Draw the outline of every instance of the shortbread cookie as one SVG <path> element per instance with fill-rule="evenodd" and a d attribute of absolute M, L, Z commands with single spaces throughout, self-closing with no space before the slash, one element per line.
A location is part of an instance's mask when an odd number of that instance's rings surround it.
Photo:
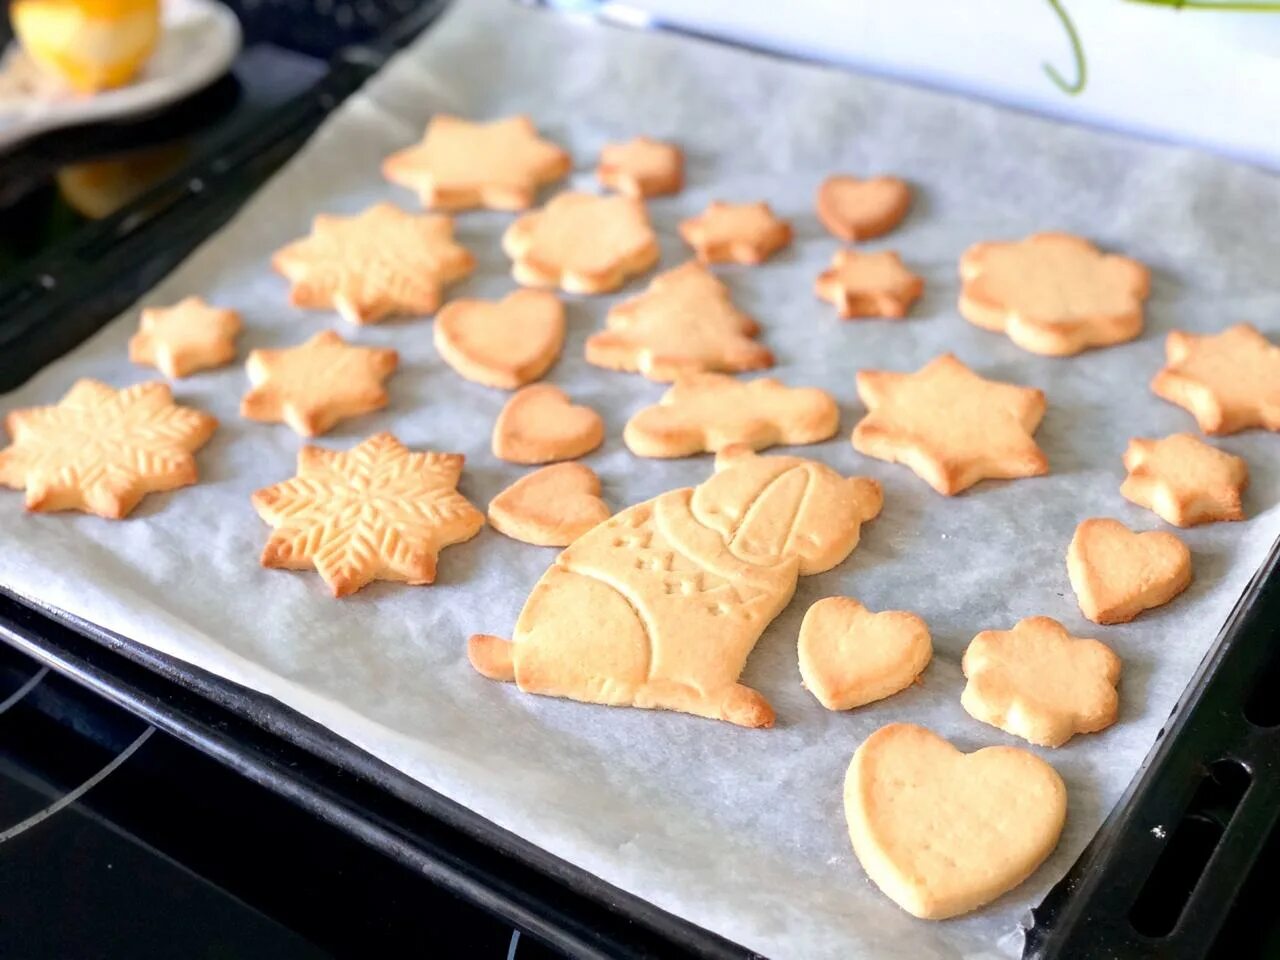
<path fill-rule="evenodd" d="M 1280 347 L 1272 343 L 1251 324 L 1237 324 L 1216 335 L 1195 335 L 1173 330 L 1166 339 L 1166 365 L 1152 380 L 1151 389 L 1159 396 L 1188 410 L 1206 434 L 1228 434 L 1255 427 L 1280 432 Z"/>
<path fill-rule="evenodd" d="M 241 401 L 241 416 L 256 421 L 285 423 L 300 435 L 310 437 L 324 433 L 343 420 L 386 407 L 389 398 L 383 383 L 398 366 L 398 354 L 394 349 L 371 348 L 349 345 L 336 332 L 324 331 L 295 347 L 280 349 L 255 349 L 248 355 L 246 370 L 252 386 Z"/>
<path fill-rule="evenodd" d="M 778 218 L 766 202 L 731 204 L 715 201 L 699 216 L 683 220 L 679 226 L 679 234 L 694 249 L 699 260 L 706 263 L 733 262 L 750 265 L 760 264 L 791 243 L 792 229 L 789 223 Z"/>
<path fill-rule="evenodd" d="M 635 199 L 676 193 L 682 188 L 684 177 L 684 161 L 682 151 L 673 144 L 658 141 L 645 137 L 637 137 L 625 143 L 609 144 L 603 148 L 596 173 L 599 183 Z"/>
<path fill-rule="evenodd" d="M 1173 534 L 1160 531 L 1134 533 L 1116 519 L 1092 518 L 1080 522 L 1069 546 L 1067 557 L 1069 578 L 1081 610 L 1088 619 L 1099 624 L 1126 623 L 1145 610 L 1165 604 L 1186 589 L 1192 578 L 1191 555 L 1184 543 Z"/>
<path fill-rule="evenodd" d="M 311 235 L 284 247 L 273 256 L 272 266 L 292 283 L 290 298 L 292 305 L 308 309 L 333 309 L 352 324 L 374 323 L 393 315 L 427 315 L 439 309 L 444 286 L 472 272 L 475 260 L 467 250 L 453 242 L 452 220 L 445 216 L 409 214 L 390 204 L 380 203 L 353 217 L 321 215 L 314 218 Z"/>
<path fill-rule="evenodd" d="M 540 210 L 520 216 L 507 230 L 502 239 L 503 249 L 513 260 L 513 276 L 521 285 L 545 287 L 559 286 L 567 292 L 588 294 L 603 293 L 617 289 L 629 278 L 648 270 L 658 261 L 660 249 L 642 202 L 629 197 L 566 192 L 555 197 Z"/>
<path fill-rule="evenodd" d="M 129 341 L 129 359 L 134 363 L 154 366 L 170 379 L 182 378 L 198 371 L 223 366 L 235 357 L 235 340 L 242 328 L 240 315 L 234 310 L 211 307 L 201 297 L 187 297 L 170 307 L 144 309 L 141 313 L 139 330 Z"/>
<path fill-rule="evenodd" d="M 772 352 L 752 338 L 759 332 L 757 323 L 733 305 L 728 288 L 706 268 L 694 260 L 656 276 L 643 293 L 611 308 L 606 317 L 606 330 L 591 335 L 586 341 L 586 360 L 595 365 L 615 370 L 636 371 L 655 381 L 671 382 L 684 373 L 707 371 L 740 372 L 773 366 Z"/>
<path fill-rule="evenodd" d="M 1147 267 L 1128 257 L 1101 254 L 1090 242 L 1068 233 L 1037 233 L 1019 242 L 973 244 L 964 254 L 959 265 L 962 285 L 958 311 L 971 323 L 988 330 L 1006 333 L 1015 344 L 1032 353 L 1061 356 L 1135 339 L 1143 328 L 1143 302 L 1149 294 L 1150 276 Z"/>
<path fill-rule="evenodd" d="M 495 302 L 468 299 L 450 302 L 434 320 L 434 343 L 441 357 L 464 378 L 484 385 L 506 389 L 515 389 L 542 377 L 558 358 L 564 342 L 566 325 L 564 308 L 557 297 L 548 291 L 518 290 Z"/>
<path fill-rule="evenodd" d="M 590 530 L 562 551 L 532 591 L 517 622 L 512 641 L 485 635 L 471 636 L 467 652 L 474 669 L 492 679 L 516 682 L 522 691 L 603 704 L 675 710 L 749 727 L 772 726 L 774 711 L 761 693 L 737 681 L 757 638 L 792 598 L 798 577 L 825 571 L 842 561 L 858 543 L 860 524 L 877 516 L 883 499 L 874 480 L 843 477 L 820 463 L 789 457 L 760 457 L 740 450 L 717 459 L 716 474 L 697 487 L 674 490 L 627 509 Z"/>
<path fill-rule="evenodd" d="M 566 546 L 610 516 L 610 508 L 600 496 L 601 486 L 598 476 L 588 467 L 577 462 L 555 464 L 540 469 L 521 478 L 498 494 L 489 504 L 488 517 L 493 528 L 514 539 L 539 546 Z"/>
<path fill-rule="evenodd" d="M 508 400 L 496 420 L 492 436 L 492 451 L 498 459 L 521 464 L 541 464 L 580 457 L 599 447 L 604 438 L 604 424 L 598 413 L 586 406 L 572 404 L 567 394 L 555 385 L 541 383 L 523 387 Z"/>
<path fill-rule="evenodd" d="M 93 379 L 82 379 L 55 405 L 13 410 L 3 421 L 13 443 L 0 451 L 0 485 L 26 491 L 26 509 L 39 512 L 77 510 L 114 520 L 126 517 L 146 494 L 176 489 L 197 482 L 197 471 L 193 453 L 207 442 L 218 424 L 210 414 L 174 404 L 169 386 L 159 382 L 144 383 L 117 390 Z"/>
<path fill-rule="evenodd" d="M 846 597 L 831 597 L 816 602 L 807 611 L 800 628 L 798 640 L 799 667 L 804 686 L 829 710 L 846 710 L 888 697 L 910 686 L 924 670 L 932 656 L 931 636 L 925 622 L 913 613 L 898 611 L 872 612 L 857 601 Z"/>
<path fill-rule="evenodd" d="M 274 528 L 260 558 L 263 567 L 299 570 L 315 568 L 337 598 L 352 593 L 374 580 L 390 580 L 416 585 L 434 582 L 440 549 L 472 538 L 484 524 L 484 516 L 456 490 L 465 460 L 461 454 L 410 451 L 389 433 L 379 433 L 344 453 L 306 445 L 299 451 L 296 477 L 255 492 L 251 500 L 260 517 Z"/>
<path fill-rule="evenodd" d="M 911 724 L 895 723 L 877 730 L 856 750 L 844 781 L 844 805 L 853 848 L 866 873 L 887 896 L 912 915 L 924 919 L 943 919 L 972 911 L 1020 884 L 1046 859 L 1058 842 L 1066 818 L 1066 787 L 1054 768 L 1026 749 L 994 745 L 966 755 L 930 730 Z"/>
<path fill-rule="evenodd" d="M 853 447 L 865 455 L 907 465 L 939 493 L 955 495 L 985 478 L 1010 479 L 1047 474 L 1049 462 L 1032 437 L 1047 407 L 1043 391 L 989 380 L 979 376 L 950 354 L 944 354 L 912 374 L 873 370 L 858 371 L 857 392 L 869 411 L 852 432 Z"/>
<path fill-rule="evenodd" d="M 569 173 L 572 165 L 568 152 L 539 136 L 531 121 L 525 115 L 479 123 L 448 115 L 437 115 L 431 120 L 420 143 L 392 154 L 383 162 L 383 174 L 388 180 L 416 191 L 425 207 L 448 210 L 482 207 L 505 210 L 522 210 L 533 204 L 538 187 L 559 180 Z"/>
<path fill-rule="evenodd" d="M 816 207 L 818 218 L 830 233 L 847 242 L 859 242 L 885 234 L 898 225 L 905 216 L 911 204 L 911 189 L 903 180 L 889 176 L 861 179 L 846 175 L 836 175 L 827 178 L 821 185 L 817 194 Z"/>
<path fill-rule="evenodd" d="M 744 382 L 724 374 L 702 373 L 680 377 L 655 405 L 642 409 L 629 420 L 624 430 L 624 442 L 633 453 L 643 457 L 672 458 L 722 450 L 730 445 L 741 444 L 758 451 L 776 444 L 800 445 L 820 442 L 831 437 L 838 428 L 838 407 L 829 393 L 818 388 L 788 387 L 771 377 Z"/>
<path fill-rule="evenodd" d="M 872 317 L 901 318 L 924 291 L 924 280 L 906 268 L 896 252 L 888 251 L 865 253 L 849 250 L 840 250 L 834 256 L 831 267 L 818 276 L 814 290 L 818 297 L 835 305 L 841 318 Z"/>
<path fill-rule="evenodd" d="M 1076 734 L 1101 731 L 1116 722 L 1119 700 L 1116 688 L 1121 672 L 1121 660 L 1105 645 L 1094 639 L 1072 637 L 1058 621 L 1045 616 L 1021 619 L 1011 631 L 982 631 L 972 640 L 963 657 L 962 668 L 968 681 L 962 695 L 961 704 L 971 716 L 1039 746 L 1058 747 Z"/>
<path fill-rule="evenodd" d="M 1128 474 L 1120 489 L 1121 494 L 1132 502 L 1152 510 L 1169 523 L 1182 527 L 1217 521 L 1243 520 L 1242 495 L 1249 482 L 1248 466 L 1244 460 L 1207 444 L 1190 434 L 1176 434 L 1159 440 L 1134 439 L 1129 442 L 1123 461 Z"/>

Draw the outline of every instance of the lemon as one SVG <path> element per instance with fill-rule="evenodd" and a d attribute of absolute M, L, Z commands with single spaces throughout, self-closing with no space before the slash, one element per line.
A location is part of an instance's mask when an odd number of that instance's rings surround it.
<path fill-rule="evenodd" d="M 60 78 L 78 92 L 90 93 L 125 84 L 133 78 L 154 49 L 159 34 L 160 14 L 159 0 L 13 0 L 10 15 L 15 34 L 30 57 L 43 69 Z"/>

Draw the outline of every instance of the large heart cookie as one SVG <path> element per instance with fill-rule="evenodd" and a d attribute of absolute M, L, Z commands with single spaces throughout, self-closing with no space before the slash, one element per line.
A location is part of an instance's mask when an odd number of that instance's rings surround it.
<path fill-rule="evenodd" d="M 882 891 L 908 912 L 923 919 L 941 919 L 966 913 L 994 899 L 1026 879 L 1056 846 L 1066 815 L 1066 788 L 1051 765 L 1026 750 L 1004 746 L 988 747 L 966 755 L 929 730 L 910 724 L 891 724 L 875 732 L 856 750 L 846 776 L 844 794 L 845 810 L 854 851 L 866 872 Z"/>
<path fill-rule="evenodd" d="M 827 178 L 819 188 L 816 204 L 819 219 L 832 235 L 849 242 L 857 242 L 879 236 L 893 229 L 904 217 L 911 203 L 911 189 L 905 182 L 897 178 L 884 176 L 864 180 L 850 176 L 837 175 Z"/>
<path fill-rule="evenodd" d="M 604 441 L 604 424 L 599 414 L 585 406 L 572 404 L 564 391 L 550 384 L 541 383 L 523 387 L 509 399 L 497 418 L 492 435 L 492 449 L 495 456 L 509 462 L 525 464 L 540 464 L 577 458 L 593 450 Z"/>
<path fill-rule="evenodd" d="M 437 316 L 434 327 L 435 345 L 442 358 L 464 378 L 489 386 L 513 390 L 541 377 L 559 356 L 565 338 L 565 315 L 563 306 L 554 294 L 540 290 L 517 290 L 496 303 L 477 300 L 458 300 L 447 305 Z"/>
<path fill-rule="evenodd" d="M 489 504 L 489 519 L 494 528 L 514 539 L 540 546 L 565 546 L 610 516 L 610 509 L 600 496 L 601 484 L 595 472 L 581 463 L 560 463 L 543 468 L 521 478 L 498 494 Z"/>
<path fill-rule="evenodd" d="M 901 611 L 871 612 L 858 601 L 844 597 L 830 597 L 813 604 L 806 613 L 800 629 L 798 643 L 799 666 L 804 685 L 829 710 L 846 710 L 887 697 L 909 686 L 928 664 L 932 654 L 931 638 L 926 623 L 914 614 Z"/>
<path fill-rule="evenodd" d="M 1069 546 L 1067 560 L 1070 581 L 1084 616 L 1100 625 L 1128 622 L 1145 610 L 1167 603 L 1185 589 L 1193 579 L 1189 549 L 1173 534 L 1161 531 L 1135 534 L 1117 520 L 1105 518 L 1090 518 L 1080 523 Z"/>

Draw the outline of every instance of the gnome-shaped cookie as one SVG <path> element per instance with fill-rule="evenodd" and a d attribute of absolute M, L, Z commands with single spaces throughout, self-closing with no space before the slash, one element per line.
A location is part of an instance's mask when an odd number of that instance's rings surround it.
<path fill-rule="evenodd" d="M 630 508 L 590 530 L 563 551 L 533 589 L 518 620 L 512 642 L 488 635 L 471 636 L 467 651 L 474 669 L 492 679 L 516 682 L 522 691 L 604 704 L 676 710 L 750 727 L 771 726 L 775 712 L 759 692 L 737 682 L 745 661 L 764 630 L 792 598 L 798 577 L 828 570 L 847 557 L 858 542 L 861 523 L 879 514 L 883 494 L 874 479 L 843 477 L 821 463 L 794 457 L 758 456 L 742 448 L 730 448 L 717 457 L 715 474 L 696 488 L 677 489 Z"/>

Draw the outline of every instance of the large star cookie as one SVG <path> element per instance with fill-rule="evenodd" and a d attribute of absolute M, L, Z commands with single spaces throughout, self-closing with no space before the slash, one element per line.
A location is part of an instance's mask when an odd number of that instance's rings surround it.
<path fill-rule="evenodd" d="M 940 493 L 953 496 L 983 479 L 1031 477 L 1048 473 L 1048 461 L 1032 437 L 1046 409 L 1045 396 L 1041 390 L 987 380 L 971 371 L 951 354 L 944 354 L 912 374 L 873 370 L 858 371 L 857 391 L 870 412 L 856 426 L 851 439 L 855 449 L 868 456 L 907 465 Z"/>
<path fill-rule="evenodd" d="M 1149 294 L 1150 274 L 1144 265 L 1127 257 L 1101 254 L 1090 242 L 1069 233 L 1037 233 L 1019 242 L 977 243 L 967 250 L 959 263 L 962 286 L 958 309 L 968 321 L 985 329 L 1006 333 L 1015 344 L 1032 353 L 1055 356 L 1073 355 L 1086 349 L 1119 343 L 1137 338 L 1143 326 L 1143 302 Z"/>
<path fill-rule="evenodd" d="M 703 452 L 717 452 L 738 444 L 758 451 L 776 444 L 798 445 L 816 443 L 832 437 L 838 426 L 838 408 L 832 396 L 819 388 L 789 387 L 770 377 L 743 382 L 724 374 L 704 373 L 682 376 L 656 403 L 639 411 L 625 424 L 624 443 L 638 456 L 658 458 L 682 457 Z"/>
<path fill-rule="evenodd" d="M 902 318 L 924 290 L 923 279 L 906 268 L 895 251 L 864 253 L 851 250 L 840 250 L 835 254 L 830 268 L 818 276 L 814 290 L 818 297 L 835 305 L 841 318 L 870 317 Z"/>
<path fill-rule="evenodd" d="M 452 241 L 453 227 L 449 217 L 410 214 L 390 204 L 380 203 L 353 217 L 317 215 L 310 235 L 277 251 L 271 265 L 292 282 L 291 304 L 308 309 L 334 308 L 344 319 L 356 324 L 374 323 L 390 315 L 421 315 L 434 313 L 440 306 L 444 286 L 470 273 L 475 266 L 471 253 Z"/>
<path fill-rule="evenodd" d="M 567 192 L 556 196 L 540 210 L 520 216 L 506 231 L 501 244 L 513 261 L 513 277 L 527 286 L 558 286 L 571 293 L 603 293 L 619 288 L 629 277 L 646 271 L 658 261 L 660 249 L 641 200 L 620 196 L 603 197 L 591 194 Z"/>
<path fill-rule="evenodd" d="M 425 207 L 452 210 L 480 207 L 517 211 L 532 206 L 538 187 L 563 178 L 571 169 L 571 158 L 564 149 L 539 137 L 529 118 L 517 116 L 481 124 L 450 115 L 438 115 L 431 120 L 420 143 L 392 154 L 382 163 L 385 178 L 416 191 Z"/>
<path fill-rule="evenodd" d="M 654 381 L 669 382 L 684 373 L 704 371 L 740 372 L 768 367 L 774 362 L 771 352 L 753 339 L 758 331 L 757 323 L 733 305 L 728 288 L 701 264 L 694 261 L 656 276 L 645 292 L 611 308 L 606 317 L 606 330 L 592 334 L 585 343 L 586 360 L 595 365 L 615 370 L 638 371 Z"/>
<path fill-rule="evenodd" d="M 410 451 L 389 433 L 380 433 L 344 453 L 306 445 L 299 451 L 296 477 L 255 492 L 251 501 L 262 519 L 274 528 L 260 558 L 263 567 L 291 569 L 315 568 L 337 597 L 351 594 L 377 578 L 418 585 L 434 583 L 440 549 L 472 538 L 484 524 L 484 516 L 456 490 L 464 462 L 463 455 Z"/>
<path fill-rule="evenodd" d="M 711 203 L 704 212 L 679 224 L 679 234 L 694 249 L 699 260 L 707 263 L 732 262 L 750 265 L 760 264 L 791 242 L 792 230 L 789 223 L 778 218 L 766 202 L 731 204 L 717 201 Z"/>
<path fill-rule="evenodd" d="M 1237 324 L 1216 335 L 1200 336 L 1173 330 L 1166 340 L 1166 365 L 1152 381 L 1151 388 L 1158 396 L 1189 410 L 1205 433 L 1227 434 L 1254 427 L 1280 432 L 1280 346 L 1273 344 L 1251 324 Z"/>
<path fill-rule="evenodd" d="M 253 386 L 241 401 L 241 415 L 251 420 L 286 423 L 299 434 L 310 437 L 325 433 L 340 421 L 382 408 L 387 404 L 387 393 L 382 383 L 397 367 L 399 354 L 394 350 L 348 345 L 336 332 L 324 331 L 295 347 L 283 349 L 259 349 L 251 351 L 245 367 Z"/>
<path fill-rule="evenodd" d="M 1208 522 L 1244 519 L 1242 496 L 1249 480 L 1248 466 L 1243 459 L 1211 446 L 1190 434 L 1177 434 L 1158 440 L 1132 439 L 1123 458 L 1128 475 L 1119 490 L 1128 500 L 1152 510 L 1169 523 L 1184 527 Z"/>
<path fill-rule="evenodd" d="M 95 380 L 79 380 L 57 405 L 14 410 L 4 422 L 14 443 L 0 452 L 0 485 L 26 490 L 26 507 L 32 511 L 79 510 L 115 520 L 125 517 L 147 493 L 165 491 L 196 483 L 197 473 L 193 453 L 209 439 L 218 424 L 214 416 L 174 404 L 167 384 L 145 383 L 117 390 Z"/>
<path fill-rule="evenodd" d="M 221 366 L 231 361 L 235 354 L 235 339 L 243 326 L 237 311 L 212 307 L 199 297 L 187 297 L 168 308 L 146 308 L 141 313 L 139 330 L 129 341 L 129 358 L 134 363 L 154 366 L 169 378 L 181 378 L 197 371 Z"/>
<path fill-rule="evenodd" d="M 603 148 L 596 172 L 600 184 L 631 197 L 640 198 L 677 193 L 683 185 L 683 153 L 673 144 L 656 141 L 646 137 L 637 137 L 625 143 L 608 144 Z"/>

